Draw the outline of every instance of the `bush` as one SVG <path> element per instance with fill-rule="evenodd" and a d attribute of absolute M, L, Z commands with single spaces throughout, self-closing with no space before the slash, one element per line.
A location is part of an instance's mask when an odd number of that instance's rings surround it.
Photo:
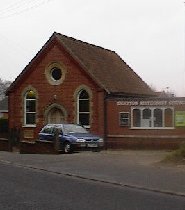
<path fill-rule="evenodd" d="M 167 155 L 164 161 L 169 162 L 184 162 L 185 164 L 185 143 L 184 143 L 179 147 L 180 148 L 176 150 Z"/>
<path fill-rule="evenodd" d="M 8 119 L 0 118 L 0 133 L 8 133 Z"/>

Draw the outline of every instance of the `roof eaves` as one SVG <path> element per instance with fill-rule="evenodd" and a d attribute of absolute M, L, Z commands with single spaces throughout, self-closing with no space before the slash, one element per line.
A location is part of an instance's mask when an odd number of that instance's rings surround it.
<path fill-rule="evenodd" d="M 149 97 L 156 97 L 156 94 L 155 93 L 151 94 L 153 93 L 149 94 L 150 93 L 146 94 L 147 93 L 143 94 L 137 93 L 132 93 L 128 92 L 130 93 L 126 92 L 112 92 L 111 91 L 110 96 L 115 96 L 115 97 L 119 96 L 124 97 L 140 97 L 144 98 Z"/>

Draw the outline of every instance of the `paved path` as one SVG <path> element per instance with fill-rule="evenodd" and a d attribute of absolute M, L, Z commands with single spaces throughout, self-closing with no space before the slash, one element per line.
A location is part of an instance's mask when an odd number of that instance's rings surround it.
<path fill-rule="evenodd" d="M 185 166 L 168 166 L 160 164 L 159 163 L 165 156 L 168 152 L 162 151 L 103 151 L 99 153 L 89 152 L 82 152 L 66 155 L 67 154 L 53 155 L 23 154 L 4 152 L 0 152 L 0 162 L 6 164 L 10 164 L 48 171 L 49 172 L 71 176 L 103 182 L 108 182 L 117 185 L 125 186 L 167 193 L 185 196 Z"/>

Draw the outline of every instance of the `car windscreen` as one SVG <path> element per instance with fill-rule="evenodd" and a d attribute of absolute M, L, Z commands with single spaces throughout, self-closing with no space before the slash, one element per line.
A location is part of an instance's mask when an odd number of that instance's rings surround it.
<path fill-rule="evenodd" d="M 49 126 L 45 127 L 41 130 L 41 133 L 45 133 L 52 134 L 53 132 L 53 127 Z"/>
<path fill-rule="evenodd" d="M 63 125 L 63 129 L 64 133 L 88 133 L 88 131 L 84 128 L 82 126 L 70 124 L 66 124 L 68 125 Z"/>

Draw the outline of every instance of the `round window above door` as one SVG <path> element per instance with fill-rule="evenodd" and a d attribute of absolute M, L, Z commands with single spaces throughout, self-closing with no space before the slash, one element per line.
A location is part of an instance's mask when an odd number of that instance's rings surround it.
<path fill-rule="evenodd" d="M 57 81 L 61 79 L 62 77 L 62 70 L 60 68 L 56 67 L 55 67 L 51 69 L 51 76 L 54 81 Z"/>
<path fill-rule="evenodd" d="M 47 68 L 45 70 L 45 74 L 48 81 L 51 85 L 59 85 L 64 81 L 65 77 L 66 71 L 65 67 L 61 64 L 57 62 L 56 62 L 49 64 Z"/>

